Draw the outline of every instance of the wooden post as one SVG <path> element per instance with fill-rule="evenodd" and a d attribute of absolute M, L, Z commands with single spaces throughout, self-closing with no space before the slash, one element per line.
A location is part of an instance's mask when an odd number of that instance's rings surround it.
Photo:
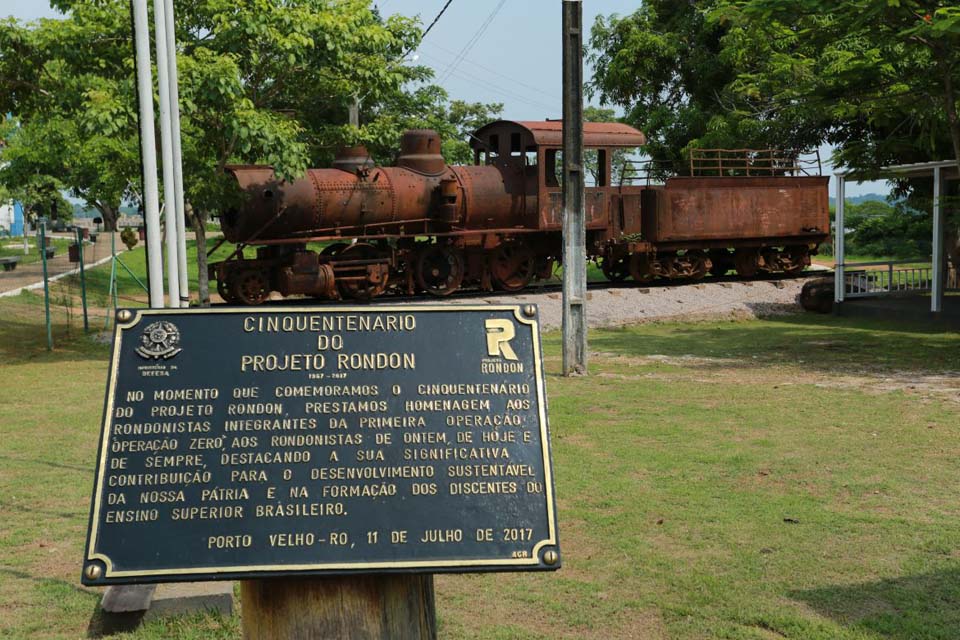
<path fill-rule="evenodd" d="M 364 640 L 434 640 L 436 636 L 436 621 L 433 576 L 429 574 L 398 574 L 394 575 L 368 575 L 315 578 L 282 578 L 245 581 L 241 583 L 241 610 L 244 639 L 249 640 L 339 639 Z"/>

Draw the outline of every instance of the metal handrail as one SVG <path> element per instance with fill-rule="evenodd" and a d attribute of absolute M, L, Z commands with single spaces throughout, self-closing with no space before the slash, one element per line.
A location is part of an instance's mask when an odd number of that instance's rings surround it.
<path fill-rule="evenodd" d="M 801 174 L 806 175 L 822 175 L 822 166 L 819 150 L 814 151 L 816 159 L 805 160 L 801 158 L 801 152 L 796 150 L 770 149 L 741 149 L 695 148 L 690 150 L 690 175 L 703 177 L 708 173 L 726 177 L 748 177 L 770 175 Z"/>

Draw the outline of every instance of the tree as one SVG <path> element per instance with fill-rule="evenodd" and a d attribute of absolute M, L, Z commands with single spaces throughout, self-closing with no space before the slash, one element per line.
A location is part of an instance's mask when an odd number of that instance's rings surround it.
<path fill-rule="evenodd" d="M 450 101 L 448 93 L 439 86 L 428 84 L 406 91 L 397 92 L 369 111 L 361 113 L 372 121 L 360 130 L 367 135 L 362 141 L 366 144 L 372 155 L 379 163 L 390 164 L 396 156 L 399 133 L 406 129 L 428 128 L 437 131 L 442 141 L 442 153 L 449 164 L 470 164 L 473 160 L 473 152 L 468 140 L 473 131 L 497 119 L 502 111 L 503 105 L 499 103 L 469 103 L 457 100 Z"/>
<path fill-rule="evenodd" d="M 705 0 L 696 3 L 667 0 L 647 0 L 630 16 L 599 16 L 592 28 L 590 60 L 594 68 L 594 77 L 587 89 L 604 104 L 618 105 L 625 110 L 624 121 L 643 131 L 647 137 L 646 153 L 654 161 L 650 171 L 659 177 L 689 174 L 689 151 L 693 148 L 773 148 L 808 149 L 817 145 L 822 135 L 822 126 L 805 121 L 802 128 L 781 117 L 767 96 L 734 90 L 742 62 L 728 40 L 729 25 L 712 18 L 713 12 L 723 5 L 722 0 Z"/>
<path fill-rule="evenodd" d="M 177 17 L 185 190 L 193 228 L 197 236 L 202 302 L 206 302 L 205 221 L 234 204 L 239 196 L 224 170 L 228 164 L 270 163 L 282 178 L 299 177 L 308 166 L 324 166 L 342 144 L 366 143 L 378 150 L 397 147 L 401 126 L 411 119 L 412 112 L 395 113 L 390 107 L 406 100 L 416 106 L 420 90 L 407 91 L 408 84 L 429 80 L 431 70 L 407 64 L 403 56 L 419 42 L 420 30 L 417 20 L 396 15 L 384 20 L 365 0 L 199 0 L 177 3 Z M 140 180 L 135 79 L 128 0 L 53 0 L 66 17 L 25 25 L 10 20 L 0 23 L 0 110 L 15 113 L 24 126 L 3 157 L 11 160 L 10 170 L 0 172 L 0 180 L 9 183 L 20 169 L 55 176 L 108 220 Z M 445 113 L 452 130 L 489 111 L 490 106 L 453 105 Z M 358 130 L 347 125 L 347 110 L 355 95 L 363 98 L 363 126 Z"/>

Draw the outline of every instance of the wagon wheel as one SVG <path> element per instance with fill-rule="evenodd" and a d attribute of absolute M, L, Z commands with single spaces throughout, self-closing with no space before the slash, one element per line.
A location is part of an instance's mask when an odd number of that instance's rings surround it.
<path fill-rule="evenodd" d="M 636 282 L 641 283 L 648 282 L 653 279 L 655 275 L 653 271 L 652 265 L 648 255 L 644 253 L 635 253 L 630 256 L 629 265 L 629 271 L 631 276 Z"/>
<path fill-rule="evenodd" d="M 389 270 L 385 264 L 374 264 L 361 267 L 367 278 L 360 280 L 348 280 L 338 279 L 337 284 L 343 297 L 366 301 L 378 296 L 385 291 L 389 278 Z M 346 247 L 336 255 L 338 260 L 374 260 L 381 257 L 379 251 L 373 246 L 369 244 L 354 244 Z"/>
<path fill-rule="evenodd" d="M 704 278 L 712 267 L 712 262 L 705 252 L 701 251 L 691 251 L 686 254 L 687 261 L 689 261 L 690 269 L 689 277 L 693 279 L 700 279 Z"/>
<path fill-rule="evenodd" d="M 731 268 L 731 257 L 729 252 L 725 250 L 718 250 L 714 251 L 711 251 L 709 255 L 712 263 L 709 270 L 710 274 L 715 277 L 723 277 Z"/>
<path fill-rule="evenodd" d="M 621 255 L 612 259 L 607 256 L 603 257 L 600 264 L 601 269 L 605 277 L 612 282 L 621 282 L 627 278 L 630 274 L 629 263 L 629 255 Z"/>
<path fill-rule="evenodd" d="M 491 257 L 490 264 L 491 276 L 494 284 L 498 289 L 511 292 L 521 290 L 529 284 L 533 277 L 535 269 L 535 256 L 532 250 L 520 241 L 514 240 L 502 243 L 495 248 Z"/>
<path fill-rule="evenodd" d="M 237 272 L 230 280 L 230 294 L 235 298 L 235 302 L 253 306 L 263 303 L 268 297 L 271 289 L 269 279 L 265 271 L 257 269 L 248 269 Z"/>
<path fill-rule="evenodd" d="M 796 275 L 802 272 L 806 267 L 808 263 L 808 250 L 804 247 L 790 247 L 784 252 L 782 262 L 784 265 L 784 272 L 789 275 Z"/>
<path fill-rule="evenodd" d="M 742 277 L 750 278 L 756 276 L 759 270 L 759 254 L 756 250 L 748 249 L 737 249 L 734 254 L 734 265 L 738 275 Z"/>
<path fill-rule="evenodd" d="M 461 286 L 464 276 L 464 262 L 459 252 L 454 247 L 437 245 L 431 245 L 418 254 L 416 265 L 416 276 L 419 287 L 432 295 L 441 297 L 449 295 L 455 291 Z"/>

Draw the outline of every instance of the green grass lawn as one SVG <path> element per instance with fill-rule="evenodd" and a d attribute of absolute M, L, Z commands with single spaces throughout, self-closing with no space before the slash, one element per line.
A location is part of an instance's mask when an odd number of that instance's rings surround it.
<path fill-rule="evenodd" d="M 802 315 L 760 321 L 656 324 L 590 334 L 591 376 L 568 379 L 560 377 L 559 335 L 547 334 L 545 348 L 563 567 L 558 573 L 438 576 L 437 601 L 441 639 L 659 638 L 941 640 L 960 636 L 960 420 L 960 334 L 891 323 Z M 49 354 L 38 351 L 43 333 L 32 319 L 11 318 L 1 299 L 0 349 L 5 383 L 0 390 L 0 638 L 79 638 L 97 626 L 98 591 L 78 586 L 109 349 L 76 337 Z M 130 638 L 240 638 L 239 620 L 203 616 L 149 624 Z"/>
<path fill-rule="evenodd" d="M 20 264 L 27 264 L 41 262 L 41 255 L 37 248 L 37 244 L 35 236 L 29 239 L 29 245 L 28 253 L 24 254 L 23 249 L 22 238 L 0 238 L 0 257 L 20 257 Z M 51 242 L 51 246 L 55 248 L 55 256 L 58 257 L 67 255 L 68 247 L 73 243 L 73 239 L 59 238 L 50 238 Z"/>

